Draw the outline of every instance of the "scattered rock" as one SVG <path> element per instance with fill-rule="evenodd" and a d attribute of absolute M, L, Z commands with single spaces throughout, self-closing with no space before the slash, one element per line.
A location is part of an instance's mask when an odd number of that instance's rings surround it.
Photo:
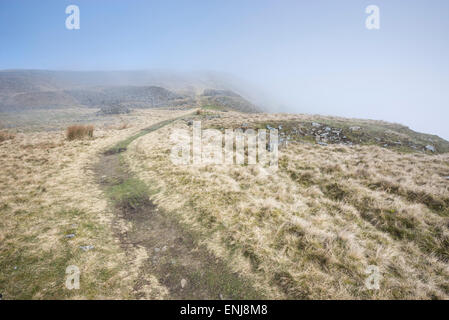
<path fill-rule="evenodd" d="M 161 250 L 163 252 L 165 252 L 167 250 L 167 246 L 163 246 Z"/>
<path fill-rule="evenodd" d="M 348 128 L 352 131 L 357 131 L 361 129 L 362 128 L 358 126 L 355 126 Z"/>
<path fill-rule="evenodd" d="M 321 127 L 321 124 L 314 122 L 312 122 L 312 126 L 315 127 Z"/>
<path fill-rule="evenodd" d="M 220 300 L 225 300 L 222 294 L 221 293 L 219 294 Z"/>
<path fill-rule="evenodd" d="M 324 142 L 320 141 L 316 143 L 323 146 L 327 146 L 328 144 Z"/>
<path fill-rule="evenodd" d="M 97 111 L 97 115 L 108 115 L 127 114 L 131 112 L 132 111 L 128 108 L 117 104 L 114 104 L 110 105 L 101 107 L 101 109 L 98 113 Z"/>
<path fill-rule="evenodd" d="M 85 246 L 80 246 L 80 250 L 81 249 L 86 252 L 87 251 L 94 249 L 94 246 L 92 245 L 87 245 Z"/>
<path fill-rule="evenodd" d="M 70 238 L 68 239 L 75 237 L 75 234 L 69 234 L 64 237 L 66 238 Z"/>
<path fill-rule="evenodd" d="M 436 151 L 435 147 L 431 145 L 428 145 L 425 147 L 427 151 L 436 152 Z"/>
<path fill-rule="evenodd" d="M 186 279 L 182 279 L 181 282 L 181 288 L 184 288 L 186 286 L 187 282 L 187 280 Z"/>
<path fill-rule="evenodd" d="M 160 252 L 160 248 L 156 247 L 154 249 L 155 252 Z"/>

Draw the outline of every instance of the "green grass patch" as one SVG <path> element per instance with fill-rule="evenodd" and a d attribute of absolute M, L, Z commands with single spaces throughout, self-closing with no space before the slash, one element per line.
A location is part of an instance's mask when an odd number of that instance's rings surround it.
<path fill-rule="evenodd" d="M 135 178 L 130 178 L 125 180 L 120 184 L 110 187 L 108 191 L 109 196 L 116 206 L 126 209 L 130 209 L 135 210 L 149 203 L 149 190 L 145 183 Z"/>

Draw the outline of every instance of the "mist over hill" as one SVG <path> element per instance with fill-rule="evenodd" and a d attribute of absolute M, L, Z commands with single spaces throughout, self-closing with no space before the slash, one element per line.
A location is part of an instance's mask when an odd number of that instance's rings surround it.
<path fill-rule="evenodd" d="M 238 79 L 234 79 L 228 75 L 208 72 L 198 73 L 178 73 L 166 71 L 57 71 L 35 70 L 5 70 L 0 72 L 0 110 L 7 111 L 21 111 L 33 108 L 49 109 L 74 106 L 97 107 L 113 104 L 125 104 L 129 107 L 140 108 L 150 108 L 155 107 L 197 105 L 199 96 L 209 97 L 206 99 L 202 99 L 203 103 L 217 104 L 225 108 L 253 112 L 260 109 L 247 100 L 249 90 L 238 89 L 245 87 Z M 209 94 L 217 90 L 214 95 Z"/>

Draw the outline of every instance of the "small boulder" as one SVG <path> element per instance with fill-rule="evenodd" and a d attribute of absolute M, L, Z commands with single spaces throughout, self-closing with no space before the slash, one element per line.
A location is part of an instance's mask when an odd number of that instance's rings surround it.
<path fill-rule="evenodd" d="M 436 152 L 436 151 L 435 147 L 431 145 L 427 145 L 425 148 L 427 151 Z"/>
<path fill-rule="evenodd" d="M 94 246 L 92 245 L 87 245 L 85 246 L 80 246 L 80 250 L 81 249 L 86 252 L 87 251 L 94 249 Z"/>

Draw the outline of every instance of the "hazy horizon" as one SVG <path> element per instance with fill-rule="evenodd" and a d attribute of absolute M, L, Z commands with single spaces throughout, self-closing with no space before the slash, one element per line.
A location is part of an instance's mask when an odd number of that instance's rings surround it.
<path fill-rule="evenodd" d="M 174 72 L 187 72 L 210 71 L 232 75 L 262 92 L 259 99 L 273 111 L 282 112 L 307 113 L 382 120 L 404 124 L 414 130 L 434 134 L 449 140 L 448 111 L 449 101 L 449 24 L 447 17 L 449 3 L 445 1 L 410 1 L 406 4 L 395 1 L 322 1 L 303 3 L 296 1 L 229 1 L 225 3 L 200 1 L 194 3 L 187 1 L 114 1 L 42 1 L 0 2 L 0 34 L 3 40 L 0 55 L 0 69 L 72 70 L 77 71 L 150 70 L 166 70 Z M 80 30 L 69 30 L 65 28 L 66 8 L 70 3 L 80 7 Z M 376 4 L 380 10 L 380 30 L 368 30 L 365 26 L 365 7 Z"/>

